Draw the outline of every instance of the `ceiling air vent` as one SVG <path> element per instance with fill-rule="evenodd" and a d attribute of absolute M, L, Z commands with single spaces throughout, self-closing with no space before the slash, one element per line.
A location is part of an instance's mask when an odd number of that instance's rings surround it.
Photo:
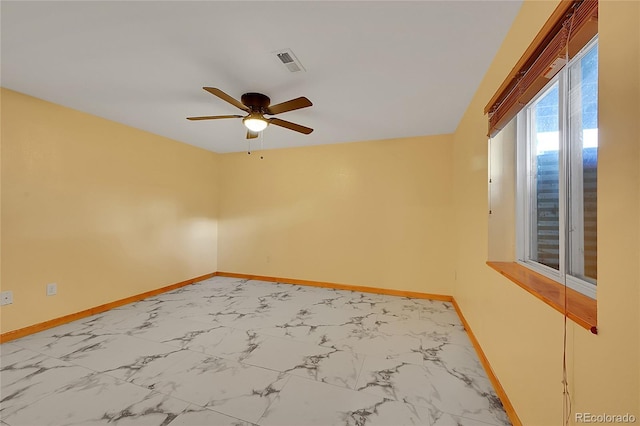
<path fill-rule="evenodd" d="M 287 69 L 291 72 L 295 72 L 306 71 L 300 62 L 291 49 L 284 49 L 277 51 L 273 52 L 281 63 L 285 65 Z"/>

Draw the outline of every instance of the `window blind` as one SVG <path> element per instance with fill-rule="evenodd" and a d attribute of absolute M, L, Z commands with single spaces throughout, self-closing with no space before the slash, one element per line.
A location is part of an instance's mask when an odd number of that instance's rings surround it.
<path fill-rule="evenodd" d="M 566 0 L 561 2 L 545 25 L 489 102 L 484 111 L 489 117 L 489 127 L 488 136 L 493 137 L 516 116 L 521 109 L 563 68 L 567 61 L 567 50 L 570 59 L 582 49 L 597 33 L 598 0 Z"/>

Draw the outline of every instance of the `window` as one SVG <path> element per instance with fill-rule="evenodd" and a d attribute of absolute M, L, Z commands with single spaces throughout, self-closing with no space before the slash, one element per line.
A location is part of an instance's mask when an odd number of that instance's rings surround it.
<path fill-rule="evenodd" d="M 596 37 L 590 42 L 538 92 L 518 114 L 517 175 L 517 215 L 516 220 L 517 258 L 520 263 L 581 293 L 595 299 L 597 276 L 597 151 L 598 144 L 597 103 L 598 46 Z"/>

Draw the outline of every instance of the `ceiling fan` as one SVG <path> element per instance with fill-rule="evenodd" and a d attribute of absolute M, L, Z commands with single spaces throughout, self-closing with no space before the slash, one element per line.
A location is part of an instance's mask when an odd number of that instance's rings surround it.
<path fill-rule="evenodd" d="M 247 131 L 246 139 L 252 139 L 258 137 L 260 131 L 264 130 L 269 124 L 275 125 L 299 132 L 305 134 L 309 134 L 314 130 L 301 125 L 277 118 L 268 118 L 264 115 L 274 115 L 312 106 L 311 101 L 305 97 L 299 97 L 285 102 L 270 106 L 270 98 L 264 94 L 258 93 L 246 93 L 241 96 L 241 102 L 235 99 L 219 89 L 211 87 L 203 87 L 203 89 L 225 101 L 248 113 L 246 116 L 240 115 L 203 116 L 199 117 L 187 117 L 188 120 L 205 120 L 235 118 L 242 118 Z"/>

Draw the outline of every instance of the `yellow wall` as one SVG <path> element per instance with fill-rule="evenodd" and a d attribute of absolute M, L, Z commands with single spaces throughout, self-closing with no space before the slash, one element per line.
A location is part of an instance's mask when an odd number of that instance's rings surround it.
<path fill-rule="evenodd" d="M 449 135 L 265 151 L 263 161 L 255 154 L 238 153 L 221 155 L 220 221 L 219 230 L 219 270 L 225 271 L 442 294 L 451 294 L 453 271 L 451 212 L 451 166 L 452 141 Z"/>
<path fill-rule="evenodd" d="M 640 256 L 640 129 L 638 125 L 640 114 L 640 1 L 601 1 L 599 9 L 600 76 L 599 123 L 600 129 L 598 211 L 598 336 L 570 322 L 568 330 L 568 371 L 574 412 L 620 414 L 631 413 L 640 419 Z M 525 426 L 562 424 L 562 316 L 486 266 L 488 241 L 487 222 L 487 121 L 482 111 L 485 105 L 557 5 L 554 1 L 525 1 L 514 24 L 454 135 L 454 183 L 456 227 L 456 280 L 453 293 Z"/>
<path fill-rule="evenodd" d="M 488 158 L 489 191 L 488 240 L 488 250 L 487 259 L 494 261 L 512 261 L 516 258 L 515 239 L 516 223 L 515 219 L 516 205 L 515 193 L 516 181 L 516 119 L 509 123 L 494 137 L 489 141 Z"/>
<path fill-rule="evenodd" d="M 2 176 L 2 254 L 1 287 L 14 292 L 14 304 L 1 307 L 2 333 L 216 271 L 218 155 L 106 120 L 3 89 L 1 122 Z M 52 282 L 58 283 L 57 296 L 46 297 L 45 285 Z"/>
<path fill-rule="evenodd" d="M 1 308 L 3 333 L 218 270 L 451 295 L 453 278 L 451 167 L 452 140 L 450 135 L 267 151 L 263 159 L 243 153 L 218 155 L 4 89 L 2 93 L 2 290 L 13 290 L 15 303 Z M 52 281 L 58 283 L 58 295 L 46 298 L 44 286 Z"/>

